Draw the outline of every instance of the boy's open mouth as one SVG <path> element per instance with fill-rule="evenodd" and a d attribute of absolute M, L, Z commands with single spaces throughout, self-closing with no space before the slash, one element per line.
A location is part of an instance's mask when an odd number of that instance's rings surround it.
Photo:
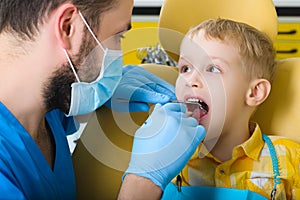
<path fill-rule="evenodd" d="M 199 121 L 208 113 L 209 109 L 208 105 L 202 100 L 195 97 L 191 97 L 193 98 L 187 98 L 186 101 L 187 108 L 188 112 L 192 112 L 193 114 L 191 115 Z"/>

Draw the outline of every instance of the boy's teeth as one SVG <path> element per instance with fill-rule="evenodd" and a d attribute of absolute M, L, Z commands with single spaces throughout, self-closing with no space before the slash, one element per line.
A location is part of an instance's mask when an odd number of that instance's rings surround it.
<path fill-rule="evenodd" d="M 188 98 L 187 101 L 199 103 L 202 102 L 202 101 L 196 98 Z"/>
<path fill-rule="evenodd" d="M 187 101 L 197 102 L 200 101 L 196 98 L 191 98 L 187 99 Z"/>

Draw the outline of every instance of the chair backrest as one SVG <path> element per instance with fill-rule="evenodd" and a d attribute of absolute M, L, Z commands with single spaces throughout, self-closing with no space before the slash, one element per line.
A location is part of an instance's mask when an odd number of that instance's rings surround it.
<path fill-rule="evenodd" d="M 203 21 L 210 18 L 216 18 L 220 17 L 246 23 L 266 33 L 274 42 L 277 35 L 277 27 L 278 23 L 276 10 L 272 0 L 194 0 L 164 0 L 164 4 L 163 4 L 159 19 L 159 35 L 160 41 L 165 50 L 176 60 L 177 60 L 181 40 L 188 30 Z"/>

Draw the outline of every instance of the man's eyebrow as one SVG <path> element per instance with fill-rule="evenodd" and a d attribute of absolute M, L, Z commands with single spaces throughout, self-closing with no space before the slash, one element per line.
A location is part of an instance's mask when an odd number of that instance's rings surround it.
<path fill-rule="evenodd" d="M 127 25 L 127 31 L 131 30 L 132 29 L 132 25 L 130 21 Z"/>
<path fill-rule="evenodd" d="M 128 24 L 124 26 L 124 28 L 116 33 L 114 34 L 118 34 L 123 33 L 129 31 L 132 27 L 131 22 L 128 23 Z"/>

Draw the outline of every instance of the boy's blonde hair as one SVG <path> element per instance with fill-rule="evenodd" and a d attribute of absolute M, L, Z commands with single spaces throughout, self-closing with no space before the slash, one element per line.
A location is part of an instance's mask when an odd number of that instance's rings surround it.
<path fill-rule="evenodd" d="M 275 50 L 272 42 L 267 35 L 253 27 L 244 23 L 234 21 L 226 19 L 219 19 L 210 19 L 203 22 L 191 30 L 189 33 L 192 38 L 201 30 L 204 30 L 206 38 L 211 38 L 220 40 L 234 45 L 238 48 L 243 64 L 243 69 L 250 79 L 257 78 L 263 78 L 268 80 L 272 82 L 274 77 L 276 65 L 275 56 Z"/>

